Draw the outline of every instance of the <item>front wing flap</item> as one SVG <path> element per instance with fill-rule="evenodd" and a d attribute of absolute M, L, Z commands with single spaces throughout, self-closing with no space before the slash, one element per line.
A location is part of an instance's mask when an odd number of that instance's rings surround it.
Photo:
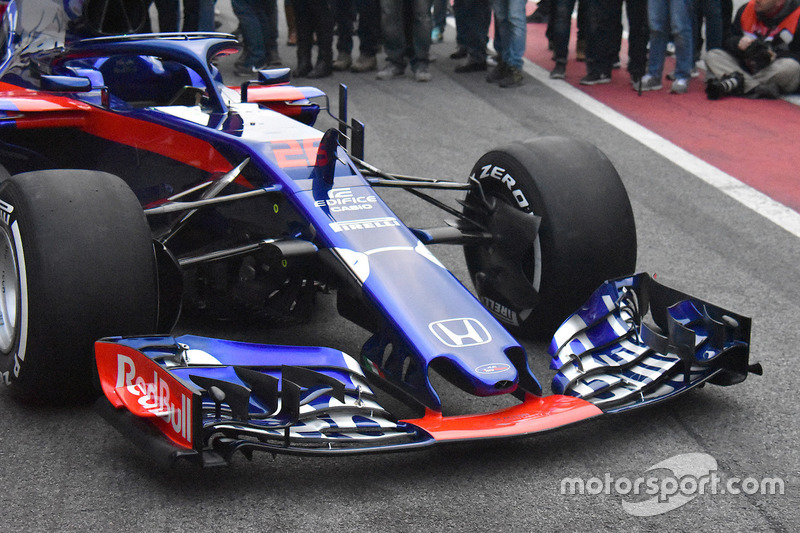
<path fill-rule="evenodd" d="M 592 296 L 585 305 L 565 322 L 556 333 L 549 349 L 552 356 L 551 367 L 557 371 L 552 384 L 553 392 L 587 400 L 607 413 L 621 412 L 670 398 L 707 382 L 719 385 L 731 385 L 743 381 L 750 372 L 761 374 L 760 364 L 749 365 L 750 319 L 660 284 L 646 274 L 637 275 L 606 282 Z"/>
<path fill-rule="evenodd" d="M 237 451 L 249 458 L 253 451 L 299 455 L 333 455 L 413 450 L 444 442 L 515 437 L 534 434 L 665 400 L 704 384 L 730 385 L 743 381 L 749 372 L 760 373 L 760 365 L 749 365 L 750 319 L 663 286 L 644 273 L 607 282 L 556 332 L 551 347 L 554 395 L 516 394 L 522 401 L 511 407 L 481 414 L 447 416 L 429 407 L 422 418 L 401 421 L 383 408 L 355 359 L 339 350 L 314 347 L 261 345 L 187 335 L 103 339 L 96 343 L 96 360 L 104 397 L 97 403 L 102 415 L 123 433 L 166 464 L 185 457 L 205 466 L 226 465 Z"/>
<path fill-rule="evenodd" d="M 399 451 L 427 447 L 438 442 L 519 436 L 545 431 L 601 415 L 602 411 L 584 400 L 561 395 L 543 397 L 527 394 L 519 405 L 485 414 L 445 417 L 440 411 L 428 410 L 423 418 L 399 421 L 381 406 L 355 359 L 342 352 L 327 348 L 257 345 L 187 335 L 178 337 L 109 338 L 96 342 L 95 349 L 99 376 L 105 397 L 97 401 L 100 414 L 125 435 L 167 464 L 184 457 L 209 467 L 228 463 L 237 450 L 249 457 L 253 450 L 295 455 L 325 455 Z"/>

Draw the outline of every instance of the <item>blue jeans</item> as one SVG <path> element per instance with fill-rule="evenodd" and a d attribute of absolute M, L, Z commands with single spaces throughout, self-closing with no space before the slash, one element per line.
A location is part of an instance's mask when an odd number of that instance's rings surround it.
<path fill-rule="evenodd" d="M 416 70 L 418 64 L 427 66 L 429 62 L 429 53 L 431 42 L 432 21 L 431 12 L 432 0 L 380 0 L 384 45 L 388 61 L 401 68 L 406 65 L 406 57 L 410 59 L 412 69 Z M 406 39 L 406 27 L 409 27 L 410 43 Z"/>
<path fill-rule="evenodd" d="M 457 43 L 466 49 L 472 61 L 481 62 L 486 60 L 486 47 L 488 40 L 488 33 L 491 20 L 491 7 L 488 0 L 454 0 L 454 7 L 456 27 L 456 37 Z"/>
<path fill-rule="evenodd" d="M 693 0 L 648 0 L 648 15 L 650 27 L 650 51 L 648 67 L 648 74 L 660 80 L 663 74 L 667 43 L 671 33 L 675 48 L 676 63 L 675 74 L 676 79 L 689 79 L 691 71 L 694 65 L 692 39 L 693 41 Z"/>
<path fill-rule="evenodd" d="M 267 60 L 271 51 L 277 50 L 277 5 L 276 0 L 231 0 L 232 9 L 239 20 L 245 46 L 247 50 L 247 56 L 246 60 L 249 65 L 259 67 L 263 65 Z"/>
<path fill-rule="evenodd" d="M 525 11 L 527 0 L 491 0 L 495 18 L 495 38 L 494 43 L 496 51 L 504 63 L 514 68 L 521 69 L 526 45 L 527 24 Z"/>

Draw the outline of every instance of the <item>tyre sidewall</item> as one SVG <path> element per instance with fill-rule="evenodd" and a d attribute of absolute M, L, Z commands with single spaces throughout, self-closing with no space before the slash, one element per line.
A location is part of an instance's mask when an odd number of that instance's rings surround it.
<path fill-rule="evenodd" d="M 14 395 L 23 399 L 41 401 L 81 400 L 95 396 L 93 344 L 99 338 L 112 335 L 145 334 L 155 331 L 158 309 L 158 299 L 155 260 L 148 226 L 138 201 L 124 182 L 115 176 L 97 171 L 54 170 L 26 173 L 11 177 L 0 184 L 1 228 L 12 233 L 19 274 L 18 325 L 13 350 L 0 355 L 0 373 Z"/>
<path fill-rule="evenodd" d="M 528 310 L 511 309 L 522 314 L 521 322 L 508 328 L 517 335 L 539 337 L 548 335 L 605 280 L 628 274 L 635 270 L 636 254 L 636 235 L 632 209 L 622 182 L 610 161 L 596 147 L 584 141 L 555 137 L 547 137 L 508 145 L 486 153 L 474 166 L 472 176 L 480 181 L 485 193 L 541 218 L 537 241 L 531 236 L 520 236 L 521 245 L 538 247 L 537 264 L 524 266 L 528 272 L 537 271 L 539 276 L 532 281 L 540 300 L 526 316 Z M 480 248 L 464 248 L 473 281 L 479 260 Z"/>
<path fill-rule="evenodd" d="M 8 350 L 0 351 L 0 377 L 5 384 L 14 389 L 17 383 L 23 379 L 24 374 L 23 370 L 27 344 L 28 321 L 27 304 L 28 300 L 27 287 L 27 280 L 24 248 L 20 232 L 20 226 L 15 213 L 14 203 L 18 204 L 14 195 L 4 189 L 0 194 L 0 238 L 7 239 L 10 245 L 7 250 L 4 242 L 2 253 L 9 253 L 13 256 L 6 263 L 14 264 L 14 269 L 9 271 L 2 269 L 2 288 L 4 298 L 9 283 L 16 284 L 16 322 L 13 332 L 13 339 Z M 10 318 L 3 316 L 4 322 Z"/>

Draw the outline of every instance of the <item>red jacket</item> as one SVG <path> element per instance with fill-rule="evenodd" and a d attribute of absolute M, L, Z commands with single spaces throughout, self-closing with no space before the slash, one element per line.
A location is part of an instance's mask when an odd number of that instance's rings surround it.
<path fill-rule="evenodd" d="M 791 57 L 800 63 L 800 0 L 788 0 L 776 15 L 769 17 L 760 16 L 756 13 L 753 0 L 739 8 L 732 24 L 730 36 L 725 40 L 724 49 L 740 59 L 743 59 L 743 51 L 739 50 L 738 43 L 743 36 L 764 40 L 779 57 Z"/>

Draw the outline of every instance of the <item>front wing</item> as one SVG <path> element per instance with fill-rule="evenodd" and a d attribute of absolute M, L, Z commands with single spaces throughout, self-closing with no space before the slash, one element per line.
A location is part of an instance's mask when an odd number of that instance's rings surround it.
<path fill-rule="evenodd" d="M 400 451 L 422 448 L 443 442 L 523 436 L 547 431 L 604 415 L 630 410 L 673 397 L 707 382 L 725 386 L 743 381 L 749 372 L 761 373 L 758 365 L 749 365 L 750 320 L 656 283 L 646 273 L 607 282 L 556 332 L 551 347 L 554 395 L 540 396 L 518 391 L 519 403 L 509 408 L 473 415 L 447 416 L 428 408 L 421 419 L 399 420 L 381 406 L 357 360 L 345 353 L 328 348 L 262 345 L 207 338 L 193 335 L 102 339 L 96 343 L 96 359 L 104 397 L 97 402 L 101 414 L 124 434 L 146 448 L 155 459 L 168 463 L 183 457 L 207 466 L 227 464 L 238 451 L 249 458 L 253 451 L 301 455 L 321 455 Z"/>

